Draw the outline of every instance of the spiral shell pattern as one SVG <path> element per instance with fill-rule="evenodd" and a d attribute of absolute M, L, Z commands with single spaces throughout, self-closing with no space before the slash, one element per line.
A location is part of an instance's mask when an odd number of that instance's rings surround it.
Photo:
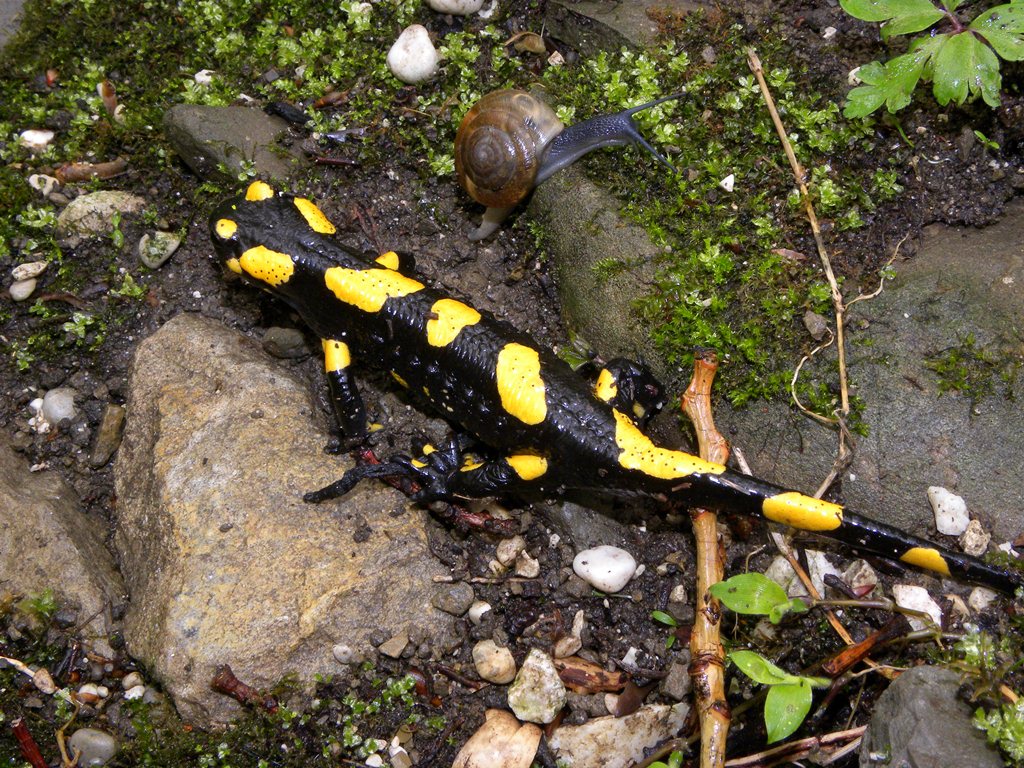
<path fill-rule="evenodd" d="M 455 147 L 456 174 L 461 185 L 473 199 L 489 207 L 506 207 L 514 205 L 531 191 L 545 147 L 565 128 L 552 109 L 539 99 L 524 91 L 503 90 L 487 94 L 467 112 L 457 132 Z"/>

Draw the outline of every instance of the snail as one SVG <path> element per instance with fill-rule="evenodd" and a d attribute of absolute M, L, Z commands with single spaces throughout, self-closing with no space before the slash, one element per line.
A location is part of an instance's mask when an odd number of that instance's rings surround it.
<path fill-rule="evenodd" d="M 470 233 L 469 240 L 482 240 L 494 232 L 511 209 L 535 187 L 588 152 L 601 147 L 634 144 L 640 145 L 672 171 L 672 166 L 644 139 L 632 117 L 636 113 L 669 100 L 680 98 L 683 94 L 670 95 L 617 113 L 600 115 L 567 127 L 560 121 L 551 107 L 532 94 L 516 90 L 499 90 L 486 95 L 470 108 L 460 124 L 455 141 L 455 170 L 460 184 L 473 199 L 487 206 L 481 226 Z"/>

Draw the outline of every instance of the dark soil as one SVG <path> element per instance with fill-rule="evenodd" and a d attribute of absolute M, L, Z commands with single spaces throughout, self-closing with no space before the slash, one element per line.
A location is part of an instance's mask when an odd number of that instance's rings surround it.
<path fill-rule="evenodd" d="M 112 279 L 101 279 L 77 292 L 63 315 L 47 322 L 65 322 L 78 305 L 113 318 L 107 336 L 93 351 L 44 357 L 20 374 L 7 363 L 0 384 L 0 427 L 32 464 L 56 469 L 71 481 L 97 524 L 107 526 L 116 514 L 111 465 L 91 469 L 86 459 L 106 401 L 125 402 L 128 366 L 137 343 L 180 312 L 200 312 L 256 337 L 271 325 L 295 326 L 298 322 L 283 305 L 235 281 L 214 258 L 206 231 L 206 212 L 187 205 L 200 181 L 181 165 L 155 178 L 135 171 L 105 184 L 144 195 L 173 228 L 190 221 L 187 238 L 169 263 L 149 276 L 147 296 L 139 303 L 111 296 Z M 414 159 L 394 154 L 386 167 L 321 167 L 304 193 L 320 203 L 349 244 L 366 251 L 398 250 L 414 254 L 419 273 L 554 346 L 566 343 L 554 286 L 522 218 L 485 246 L 470 244 L 461 234 L 475 224 L 480 211 L 448 179 L 424 184 Z M 894 125 L 879 124 L 895 156 L 910 159 L 899 166 L 906 194 L 874 214 L 863 230 L 833 237 L 839 269 L 854 278 L 884 261 L 896 242 L 910 235 L 901 253 L 911 256 L 919 230 L 933 221 L 980 226 L 995 220 L 1020 183 L 1020 100 L 1012 93 L 1005 106 L 994 113 L 981 105 L 945 112 L 924 96 L 899 117 L 899 127 L 915 144 L 909 149 Z M 587 645 L 603 660 L 620 659 L 631 646 L 642 650 L 636 664 L 646 670 L 664 670 L 667 629 L 649 620 L 651 609 L 666 610 L 671 576 L 693 560 L 689 535 L 656 516 L 633 542 L 649 570 L 629 587 L 637 599 L 605 599 L 567 594 L 557 574 L 572 563 L 558 561 L 557 550 L 545 546 L 550 534 L 542 503 L 523 513 L 523 536 L 545 557 L 540 572 L 551 577 L 525 584 L 474 584 L 478 596 L 497 607 L 493 618 L 522 650 L 531 644 L 545 644 L 567 631 L 576 610 L 585 609 L 592 634 Z M 886 54 L 874 31 L 824 3 L 765 4 L 772 15 L 786 20 L 781 27 L 817 89 L 842 96 L 850 68 Z M 460 575 L 486 576 L 492 541 L 489 537 L 443 530 L 437 526 L 433 548 Z M 52 433 L 40 436 L 30 429 L 28 403 L 41 392 L 64 384 L 79 391 L 80 419 Z M 812 623 L 796 624 L 774 643 L 776 663 L 800 668 L 825 656 L 839 642 Z M 402 415 L 406 409 L 382 407 L 395 395 L 370 376 L 367 397 L 371 409 L 390 411 L 389 440 L 404 451 L 411 436 L 425 428 L 440 432 L 442 423 Z M 763 568 L 771 558 L 759 552 L 766 536 L 762 528 L 733 530 L 734 543 L 728 551 L 727 571 Z M 807 730 L 821 733 L 844 725 L 849 717 L 863 723 L 877 684 L 868 683 L 859 702 L 845 695 L 829 706 Z M 450 736 L 462 744 L 478 723 L 487 695 L 454 694 L 442 697 L 447 722 L 461 724 Z M 109 275 L 110 242 L 87 238 L 64 244 L 64 254 L 88 274 Z M 300 371 L 322 393 L 317 341 L 310 336 L 308 358 L 281 362 Z M 507 22 L 508 29 L 540 29 L 544 2 L 523 6 L 522 15 Z M 2 333 L 23 336 L 44 322 L 18 309 Z M 758 749 L 758 726 L 739 730 L 733 748 L 737 754 Z M 858 638 L 886 619 L 868 612 L 849 621 L 850 631 Z M 122 225 L 126 243 L 134 244 L 146 229 L 129 216 Z M 744 7 L 752 41 L 764 23 L 761 9 Z M 995 160 L 974 140 L 973 128 L 1001 144 Z M 492 635 L 492 624 L 467 629 L 466 658 L 474 640 Z M 449 765 L 456 748 L 437 743 L 433 765 Z M 135 249 L 127 246 L 117 255 L 117 265 L 136 271 Z M 654 567 L 675 552 L 686 553 L 666 574 L 657 574 Z M 839 45 L 823 42 L 822 31 L 829 26 L 837 28 Z M 381 670 L 405 673 L 404 663 L 383 661 Z M 16 263 L 8 258 L 0 267 L 5 273 Z M 324 397 L 320 417 L 330 419 Z M 664 429 L 672 430 L 674 415 L 666 418 Z M 677 617 L 683 625 L 693 618 L 684 613 Z M 741 622 L 739 636 L 751 629 Z"/>

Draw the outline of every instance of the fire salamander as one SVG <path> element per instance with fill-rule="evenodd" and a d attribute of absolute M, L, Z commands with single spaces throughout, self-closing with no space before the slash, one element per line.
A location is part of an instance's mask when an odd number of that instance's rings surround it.
<path fill-rule="evenodd" d="M 354 445 L 367 435 L 366 411 L 351 374 L 352 360 L 365 360 L 384 367 L 400 385 L 419 395 L 465 435 L 444 446 L 425 446 L 420 456 L 393 456 L 379 465 L 359 464 L 331 486 L 306 494 L 306 501 L 317 502 L 341 496 L 366 477 L 398 477 L 416 482 L 420 501 L 483 497 L 520 490 L 557 494 L 567 489 L 603 489 L 645 493 L 745 513 L 803 530 L 817 532 L 862 551 L 1011 593 L 1024 582 L 1021 577 L 854 513 L 837 504 L 781 488 L 680 451 L 658 446 L 640 430 L 646 419 L 658 406 L 662 390 L 645 368 L 621 359 L 611 363 L 591 382 L 516 328 L 420 282 L 412 273 L 409 259 L 391 251 L 373 260 L 348 249 L 334 237 L 335 227 L 313 202 L 254 181 L 243 196 L 223 202 L 209 218 L 213 243 L 230 269 L 287 302 L 321 338 L 331 398 L 342 437 Z"/>

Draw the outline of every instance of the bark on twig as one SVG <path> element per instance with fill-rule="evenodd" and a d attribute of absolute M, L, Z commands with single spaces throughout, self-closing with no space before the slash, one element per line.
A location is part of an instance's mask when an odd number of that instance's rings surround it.
<path fill-rule="evenodd" d="M 724 651 L 720 639 L 721 603 L 709 594 L 710 587 L 722 579 L 724 571 L 723 557 L 718 538 L 716 514 L 709 510 L 697 508 L 690 511 L 697 549 L 697 590 L 695 623 L 690 644 L 692 657 L 690 673 L 693 680 L 701 734 L 701 768 L 720 768 L 724 765 L 730 713 L 725 694 L 724 669 Z M 683 398 L 683 409 L 692 421 L 697 434 L 701 458 L 721 464 L 726 462 L 729 450 L 726 440 L 715 428 L 710 401 L 711 386 L 717 367 L 717 359 L 713 352 L 698 352 L 694 365 L 694 374 Z"/>

